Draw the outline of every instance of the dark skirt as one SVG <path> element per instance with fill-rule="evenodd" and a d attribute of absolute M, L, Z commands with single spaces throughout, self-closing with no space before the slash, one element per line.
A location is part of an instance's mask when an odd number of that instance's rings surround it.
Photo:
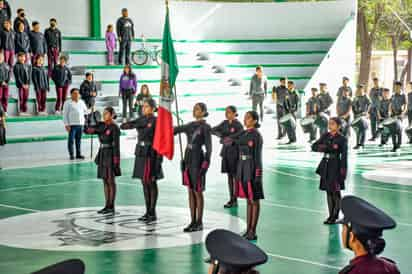
<path fill-rule="evenodd" d="M 0 127 L 0 146 L 4 146 L 7 142 L 6 141 L 6 130 L 1 124 Z"/>
<path fill-rule="evenodd" d="M 332 192 L 337 192 L 345 189 L 345 181 L 343 177 L 340 172 L 340 161 L 337 159 L 327 159 L 323 158 L 318 167 L 316 171 L 317 174 L 320 175 L 320 184 L 319 189 L 323 191 Z"/>
<path fill-rule="evenodd" d="M 95 159 L 95 162 L 98 168 L 97 169 L 97 178 L 102 179 L 109 179 L 113 178 L 117 176 L 121 176 L 121 172 L 120 165 L 115 165 L 113 162 L 113 157 L 114 157 L 112 148 L 100 148 L 97 155 Z"/>
<path fill-rule="evenodd" d="M 240 161 L 238 163 L 236 177 L 236 190 L 235 190 L 237 198 L 244 198 L 250 200 L 257 200 L 264 199 L 264 193 L 263 189 L 262 178 L 256 178 L 255 176 L 256 172 L 254 162 L 251 158 L 250 160 Z"/>
<path fill-rule="evenodd" d="M 155 156 L 151 157 L 135 156 L 134 168 L 132 177 L 135 178 L 140 179 L 145 183 L 149 183 L 153 181 L 152 179 L 154 178 L 157 180 L 161 179 L 164 177 L 162 169 L 159 163 L 158 164 L 159 158 Z"/>
<path fill-rule="evenodd" d="M 230 175 L 236 175 L 238 162 L 238 157 L 239 153 L 237 147 L 232 145 L 230 146 L 223 146 L 221 153 L 222 160 L 221 167 L 221 171 L 222 173 L 226 173 Z"/>
<path fill-rule="evenodd" d="M 204 152 L 200 149 L 186 149 L 185 154 L 183 177 L 183 185 L 187 187 L 191 190 L 197 192 L 201 192 L 205 191 L 206 179 L 206 173 L 201 173 L 201 166 L 203 162 L 204 158 Z"/>

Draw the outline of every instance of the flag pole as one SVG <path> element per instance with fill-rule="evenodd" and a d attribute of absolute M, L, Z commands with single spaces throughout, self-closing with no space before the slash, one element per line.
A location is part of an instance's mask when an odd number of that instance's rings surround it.
<path fill-rule="evenodd" d="M 174 87 L 175 100 L 176 114 L 177 122 L 177 126 L 180 126 L 180 119 L 179 110 L 177 94 L 176 85 Z M 185 159 L 184 158 L 183 151 L 182 140 L 181 133 L 178 133 L 179 144 L 180 150 L 181 160 Z"/>

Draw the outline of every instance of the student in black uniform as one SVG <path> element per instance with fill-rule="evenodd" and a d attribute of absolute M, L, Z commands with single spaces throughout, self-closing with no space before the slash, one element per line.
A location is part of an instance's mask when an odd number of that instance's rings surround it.
<path fill-rule="evenodd" d="M 284 109 L 284 100 L 286 96 L 288 91 L 286 85 L 287 78 L 283 77 L 281 78 L 280 79 L 280 85 L 277 87 L 273 87 L 272 94 L 273 101 L 276 103 L 276 108 L 278 135 L 277 139 L 279 140 L 283 138 L 286 134 L 286 132 L 282 125 L 280 124 L 279 119 L 285 114 Z"/>
<path fill-rule="evenodd" d="M 321 83 L 319 84 L 320 90 L 320 94 L 319 92 L 318 98 L 320 102 L 320 106 L 317 124 L 319 125 L 320 132 L 320 136 L 327 132 L 328 128 L 328 122 L 325 118 L 330 116 L 330 108 L 333 103 L 333 100 L 327 89 L 327 84 L 325 83 Z"/>
<path fill-rule="evenodd" d="M 352 149 L 358 149 L 364 146 L 366 136 L 366 132 L 368 125 L 366 120 L 366 116 L 369 111 L 369 109 L 371 102 L 367 96 L 364 92 L 364 85 L 360 84 L 357 88 L 356 95 L 352 103 L 352 110 L 354 114 L 354 123 L 356 119 L 362 117 L 358 124 L 354 127 L 356 136 L 356 146 Z"/>
<path fill-rule="evenodd" d="M 238 121 L 236 117 L 238 116 L 236 106 L 228 106 L 225 113 L 226 119 L 216 127 L 212 128 L 212 133 L 220 138 L 223 145 L 220 154 L 221 158 L 222 156 L 221 172 L 228 174 L 228 180 L 230 200 L 223 207 L 227 208 L 237 207 L 237 199 L 235 191 L 235 179 L 238 161 L 239 159 L 239 152 L 238 147 L 234 144 L 226 144 L 223 142 L 225 137 L 236 134 L 243 130 L 242 124 Z"/>
<path fill-rule="evenodd" d="M 233 142 L 239 147 L 239 159 L 236 178 L 237 185 L 236 187 L 237 197 L 247 199 L 247 230 L 242 236 L 249 240 L 257 240 L 256 229 L 260 213 L 260 200 L 264 198 L 262 175 L 262 153 L 263 139 L 258 130 L 260 126 L 258 113 L 254 111 L 249 111 L 245 114 L 244 123 L 246 129 L 233 136 L 226 138 L 225 143 L 229 144 Z"/>
<path fill-rule="evenodd" d="M 402 90 L 402 84 L 400 81 L 396 81 L 395 84 L 395 90 L 393 95 L 392 95 L 390 111 L 392 117 L 394 117 L 398 119 L 397 121 L 395 133 L 392 133 L 392 139 L 393 147 L 392 151 L 396 153 L 396 150 L 400 148 L 402 141 L 402 119 L 407 110 L 406 105 L 407 104 L 406 97 Z"/>
<path fill-rule="evenodd" d="M 144 84 L 141 87 L 140 92 L 136 97 L 135 105 L 135 109 L 139 117 L 143 115 L 143 103 L 147 100 L 151 99 L 152 98 L 148 85 Z"/>
<path fill-rule="evenodd" d="M 95 103 L 95 99 L 97 95 L 97 89 L 96 84 L 94 80 L 94 76 L 91 72 L 87 72 L 85 75 L 85 79 L 80 86 L 80 92 L 81 98 L 85 103 L 88 108 L 91 109 L 94 107 Z"/>
<path fill-rule="evenodd" d="M 47 45 L 46 40 L 43 34 L 40 29 L 40 23 L 36 21 L 35 20 L 32 24 L 32 30 L 29 34 L 31 51 L 32 55 L 32 64 L 36 63 L 35 62 L 35 59 L 40 55 L 44 57 L 46 55 L 47 51 Z"/>
<path fill-rule="evenodd" d="M 373 86 L 371 89 L 369 93 L 369 97 L 371 101 L 371 105 L 369 111 L 370 122 L 371 126 L 372 136 L 370 140 L 368 141 L 374 141 L 378 136 L 378 112 L 380 101 L 382 100 L 382 96 L 383 88 L 381 88 L 379 84 L 379 80 L 377 77 L 373 78 Z"/>
<path fill-rule="evenodd" d="M 350 114 L 352 110 L 352 101 L 350 97 L 349 96 L 349 89 L 345 88 L 343 89 L 342 90 L 342 96 L 336 105 L 336 112 L 338 116 L 341 120 L 342 122 L 341 131 L 344 136 L 348 138 L 350 134 L 350 122 L 351 124 Z"/>
<path fill-rule="evenodd" d="M 29 88 L 31 80 L 31 66 L 25 63 L 25 53 L 19 53 L 17 57 L 17 63 L 14 65 L 13 72 L 16 83 L 16 87 L 18 88 L 19 98 L 19 114 L 25 116 L 23 115 L 27 115 L 27 103 L 29 96 Z"/>
<path fill-rule="evenodd" d="M 26 32 L 25 31 L 23 22 L 18 22 L 17 27 L 18 28 L 15 34 L 15 53 L 17 54 L 21 52 L 25 53 L 26 57 L 26 63 L 28 63 L 30 59 L 30 54 L 31 50 L 30 43 L 30 39 L 28 33 Z"/>
<path fill-rule="evenodd" d="M 153 99 L 149 99 L 143 102 L 142 111 L 143 115 L 135 120 L 124 123 L 119 127 L 122 129 L 136 129 L 138 134 L 138 139 L 135 151 L 135 162 L 133 174 L 133 178 L 137 178 L 141 180 L 144 194 L 146 209 L 146 213 L 137 220 L 150 223 L 157 220 L 156 210 L 156 206 L 158 195 L 158 189 L 157 180 L 163 179 L 162 162 L 163 158 L 152 148 L 157 118 L 154 114 L 156 110 L 156 103 Z"/>
<path fill-rule="evenodd" d="M 340 134 L 341 121 L 338 117 L 334 117 L 329 120 L 328 126 L 330 131 L 321 136 L 319 140 L 312 145 L 312 151 L 324 153 L 324 156 L 317 168 L 316 172 L 320 177 L 320 190 L 327 192 L 327 200 L 329 212 L 329 217 L 325 220 L 324 224 L 335 224 L 339 216 L 341 201 L 341 190 L 345 190 L 345 181 L 347 173 L 347 138 Z"/>
<path fill-rule="evenodd" d="M 206 248 L 211 258 L 211 264 L 209 268 L 208 274 L 260 274 L 254 267 L 266 263 L 268 259 L 267 255 L 260 248 L 232 232 L 227 230 L 218 229 L 209 233 L 205 241 Z"/>
<path fill-rule="evenodd" d="M 104 208 L 98 211 L 99 214 L 114 214 L 115 210 L 114 208 L 116 193 L 116 188 L 115 177 L 121 176 L 120 161 L 120 128 L 115 124 L 116 114 L 112 107 L 106 107 L 103 113 L 103 122 L 99 122 L 94 126 L 85 124 L 85 132 L 88 134 L 97 134 L 100 142 L 100 147 L 97 155 L 95 159 L 95 162 L 98 167 L 97 172 L 97 177 L 103 180 L 104 186 L 105 199 L 106 203 Z"/>
<path fill-rule="evenodd" d="M 17 15 L 15 19 L 14 18 L 13 28 L 16 33 L 18 29 L 18 26 L 19 22 L 22 22 L 24 25 L 25 32 L 29 33 L 30 31 L 30 25 L 27 19 L 26 20 L 26 15 L 24 9 L 20 8 L 16 10 L 17 14 Z"/>
<path fill-rule="evenodd" d="M 296 122 L 296 113 L 298 109 L 299 99 L 299 97 L 295 88 L 295 83 L 292 81 L 288 81 L 288 91 L 284 101 L 284 106 L 285 114 L 291 114 L 294 118 Z M 285 129 L 286 130 L 289 141 L 287 144 L 291 144 L 296 142 L 296 123 L 292 123 L 294 124 Z"/>
<path fill-rule="evenodd" d="M 60 53 L 62 49 L 62 38 L 60 30 L 57 27 L 57 21 L 54 17 L 49 20 L 50 27 L 46 29 L 44 35 L 46 42 L 47 46 L 48 68 L 48 74 L 51 76 L 54 66 L 57 65 L 58 60 Z"/>
<path fill-rule="evenodd" d="M 309 99 L 306 104 L 306 116 L 309 117 L 311 116 L 315 118 L 318 115 L 320 107 L 320 102 L 318 98 L 318 89 L 316 88 L 311 88 L 312 95 Z M 311 131 L 310 132 L 310 136 L 309 143 L 313 142 L 317 137 L 317 128 L 314 124 Z"/>
<path fill-rule="evenodd" d="M 354 196 L 347 196 L 342 199 L 342 211 L 345 217 L 339 223 L 343 224 L 342 235 L 342 243 L 344 247 L 354 252 L 355 258 L 351 260 L 350 264 L 342 269 L 338 274 L 401 274 L 395 262 L 387 258 L 377 256 L 384 251 L 386 243 L 382 236 L 384 230 L 393 229 L 396 227 L 396 222 L 387 214 L 373 205 L 364 200 Z"/>
<path fill-rule="evenodd" d="M 3 109 L 3 111 L 7 113 L 9 94 L 9 84 L 11 71 L 9 66 L 4 62 L 4 57 L 0 53 L 0 105 L 2 105 Z"/>
<path fill-rule="evenodd" d="M 54 66 L 51 78 L 54 81 L 56 90 L 56 96 L 57 98 L 55 108 L 55 112 L 58 116 L 61 113 L 63 105 L 64 105 L 69 87 L 72 81 L 72 75 L 70 70 L 66 64 L 67 60 L 66 56 L 60 56 L 58 65 Z"/>
<path fill-rule="evenodd" d="M 195 121 L 174 128 L 174 134 L 186 133 L 187 139 L 187 146 L 185 152 L 184 159 L 182 162 L 183 184 L 188 187 L 190 214 L 191 212 L 191 222 L 184 230 L 184 232 L 193 232 L 203 230 L 203 222 L 204 200 L 203 194 L 206 184 L 206 174 L 210 164 L 212 148 L 211 135 L 211 126 L 204 120 L 208 116 L 207 107 L 204 103 L 196 103 L 193 109 L 193 114 Z"/>
<path fill-rule="evenodd" d="M 43 64 L 44 64 L 44 60 L 42 56 L 37 56 L 35 63 L 32 67 L 32 80 L 34 87 L 36 95 L 37 106 L 37 110 L 39 115 L 47 115 L 46 108 L 47 93 L 49 90 L 49 80 L 47 72 L 44 67 Z"/>
<path fill-rule="evenodd" d="M 378 115 L 379 123 L 381 123 L 386 119 L 390 117 L 390 108 L 391 102 L 390 91 L 388 88 L 384 88 L 383 91 L 383 97 L 379 104 Z M 387 142 L 390 135 L 390 133 L 388 129 L 384 127 L 382 128 L 383 127 L 380 128 L 381 142 L 379 146 L 384 146 Z"/>
<path fill-rule="evenodd" d="M 8 20 L 6 20 L 3 25 L 3 28 L 1 32 L 0 30 L 0 40 L 1 50 L 3 51 L 4 57 L 4 62 L 8 64 L 10 68 L 12 68 L 14 64 L 15 46 L 15 33 L 12 29 L 11 26 L 11 22 Z"/>

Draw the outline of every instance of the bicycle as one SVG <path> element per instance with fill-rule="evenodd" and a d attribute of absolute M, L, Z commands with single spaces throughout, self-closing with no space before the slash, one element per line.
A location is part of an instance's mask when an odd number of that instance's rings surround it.
<path fill-rule="evenodd" d="M 161 65 L 162 61 L 161 56 L 161 50 L 158 45 L 155 45 L 151 47 L 147 47 L 146 44 L 146 40 L 144 36 L 144 35 L 141 36 L 142 40 L 142 47 L 132 53 L 132 61 L 137 65 L 143 65 L 147 63 L 150 57 L 151 62 L 155 62 L 159 65 Z"/>

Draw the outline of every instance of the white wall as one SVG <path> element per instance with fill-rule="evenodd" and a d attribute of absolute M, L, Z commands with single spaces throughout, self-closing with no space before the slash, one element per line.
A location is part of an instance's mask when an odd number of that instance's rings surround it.
<path fill-rule="evenodd" d="M 54 16 L 58 21 L 58 23 L 63 35 L 68 36 L 88 36 L 90 27 L 89 24 L 89 0 L 9 0 L 12 9 L 13 19 L 15 16 L 17 8 L 24 8 L 29 19 L 30 23 L 35 20 L 40 22 L 42 28 L 49 25 L 49 19 Z"/>
<path fill-rule="evenodd" d="M 171 22 L 175 39 L 237 39 L 303 37 L 336 37 L 343 27 L 345 19 L 349 17 L 351 13 L 356 11 L 356 0 L 338 0 L 336 1 L 315 2 L 263 3 L 219 3 L 197 2 L 170 2 Z M 105 32 L 106 25 L 110 23 L 114 24 L 120 15 L 120 10 L 124 7 L 128 7 L 130 17 L 134 20 L 138 35 L 144 32 L 147 37 L 159 38 L 162 34 L 163 22 L 165 11 L 164 0 L 122 0 L 121 2 L 112 0 L 101 0 L 102 33 Z"/>

